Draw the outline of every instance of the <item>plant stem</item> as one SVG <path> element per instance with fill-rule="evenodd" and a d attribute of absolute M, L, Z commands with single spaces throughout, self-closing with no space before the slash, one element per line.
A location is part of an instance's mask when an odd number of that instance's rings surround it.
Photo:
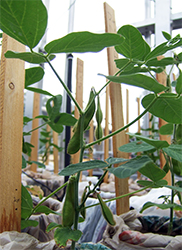
<path fill-rule="evenodd" d="M 42 203 L 46 202 L 45 201 L 56 193 L 63 188 L 69 183 L 68 182 L 64 183 L 61 187 L 58 188 L 46 197 L 37 204 L 32 211 L 31 214 L 27 219 L 27 221 L 30 217 Z"/>
<path fill-rule="evenodd" d="M 128 64 L 131 64 L 132 60 L 130 59 L 126 65 L 125 65 L 113 75 L 116 76 L 120 73 L 126 68 L 130 65 Z M 98 96 L 102 90 L 106 87 L 107 87 L 107 85 L 112 81 L 108 80 L 110 81 L 107 81 L 105 85 L 101 88 L 97 94 Z"/>
<path fill-rule="evenodd" d="M 71 98 L 75 105 L 78 109 L 80 114 L 82 114 L 82 110 L 76 100 L 73 96 L 71 92 L 66 85 L 62 80 L 56 71 L 47 57 L 45 57 L 46 60 L 55 74 L 58 79 L 61 83 L 64 88 L 69 96 Z"/>
<path fill-rule="evenodd" d="M 128 128 L 129 127 L 137 121 L 148 112 L 148 111 L 159 97 L 157 95 L 154 99 L 148 106 L 143 113 L 141 113 L 138 117 L 128 124 L 117 130 L 98 140 L 87 144 L 85 145 L 85 149 L 90 147 L 96 144 L 109 138 Z"/>
<path fill-rule="evenodd" d="M 33 129 L 28 132 L 24 132 L 26 133 L 30 133 L 42 127 L 48 123 L 49 122 L 47 122 L 43 124 L 34 129 Z M 26 134 L 25 135 L 26 137 Z"/>
<path fill-rule="evenodd" d="M 143 188 L 130 193 L 125 194 L 120 196 L 109 199 L 103 202 L 105 202 L 105 203 L 119 199 L 132 195 L 147 189 L 148 188 L 152 187 L 151 186 L 147 186 Z M 99 205 L 101 204 L 99 203 L 95 203 L 97 204 L 93 204 L 89 206 L 83 208 L 81 209 L 85 209 Z"/>

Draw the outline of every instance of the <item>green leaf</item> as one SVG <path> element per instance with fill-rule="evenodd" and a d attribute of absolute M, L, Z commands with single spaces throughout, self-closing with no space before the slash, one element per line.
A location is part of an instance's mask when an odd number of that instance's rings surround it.
<path fill-rule="evenodd" d="M 126 58 L 120 58 L 122 59 L 117 59 L 116 58 L 115 63 L 117 67 L 117 68 L 121 69 L 125 67 L 125 65 L 129 63 L 130 59 Z M 125 69 L 130 70 L 134 67 L 135 63 L 136 62 L 130 62 L 130 63 L 127 67 L 127 68 Z"/>
<path fill-rule="evenodd" d="M 124 25 L 118 30 L 118 34 L 120 34 L 126 38 L 122 44 L 115 47 L 116 51 L 120 54 L 128 58 L 133 59 L 143 60 L 146 55 L 150 52 L 150 48 L 148 44 L 146 43 L 138 29 L 133 26 L 129 25 Z"/>
<path fill-rule="evenodd" d="M 100 51 L 106 47 L 108 47 L 120 44 L 125 40 L 122 36 L 115 34 L 108 33 L 100 34 L 96 34 L 85 31 L 86 32 L 73 32 L 59 39 L 55 40 L 51 42 L 45 46 L 45 51 L 49 53 L 71 53 L 75 52 L 79 53 L 88 52 L 96 52 Z"/>
<path fill-rule="evenodd" d="M 111 165 L 112 164 L 116 164 L 128 161 L 131 159 L 119 158 L 110 157 L 105 160 Z"/>
<path fill-rule="evenodd" d="M 21 218 L 24 219 L 28 218 L 31 214 L 33 209 L 33 204 L 31 196 L 26 188 L 22 185 L 21 192 Z"/>
<path fill-rule="evenodd" d="M 162 179 L 160 180 L 155 182 L 146 180 L 139 180 L 136 182 L 140 185 L 145 187 L 150 186 L 153 188 L 157 188 L 162 187 L 165 185 L 167 185 L 167 181 Z"/>
<path fill-rule="evenodd" d="M 31 118 L 24 116 L 23 119 L 23 124 L 25 125 L 29 122 L 33 120 L 33 118 Z"/>
<path fill-rule="evenodd" d="M 43 206 L 38 206 L 36 210 L 33 212 L 38 213 L 43 213 L 47 215 L 51 213 L 54 214 L 60 215 L 61 217 L 61 214 L 53 210 L 46 206 L 41 205 Z"/>
<path fill-rule="evenodd" d="M 123 145 L 119 147 L 119 150 L 123 152 L 129 152 L 127 153 L 133 152 L 137 153 L 138 152 L 148 151 L 149 150 L 154 149 L 154 146 L 150 145 L 149 144 L 144 142 L 145 141 L 135 141 L 131 142 L 127 144 Z"/>
<path fill-rule="evenodd" d="M 173 190 L 178 192 L 182 192 L 182 187 L 176 186 L 165 185 L 165 187 L 166 187 Z"/>
<path fill-rule="evenodd" d="M 165 148 L 163 149 L 165 153 L 174 159 L 180 162 L 182 162 L 182 145 L 171 144 L 168 148 Z"/>
<path fill-rule="evenodd" d="M 34 64 L 38 64 L 45 63 L 47 62 L 45 58 L 45 55 L 41 54 L 43 53 L 29 52 L 18 52 L 8 51 L 5 53 L 5 57 L 8 58 L 15 58 L 20 59 L 27 62 Z M 53 60 L 55 57 L 55 55 L 51 55 L 47 58 L 49 58 L 49 60 Z"/>
<path fill-rule="evenodd" d="M 180 96 L 182 93 L 182 72 L 181 72 L 177 79 L 176 90 L 176 91 Z"/>
<path fill-rule="evenodd" d="M 172 57 L 168 57 L 161 59 L 162 60 L 158 60 L 157 58 L 154 58 L 146 62 L 146 65 L 149 67 L 153 66 L 157 67 L 161 66 L 159 67 L 165 67 L 169 65 L 172 65 L 176 63 L 176 60 Z"/>
<path fill-rule="evenodd" d="M 150 202 L 146 202 L 143 206 L 141 210 L 140 209 L 140 213 L 141 213 L 148 208 L 154 206 L 156 206 L 161 209 L 167 209 L 171 208 L 175 206 L 174 204 L 161 204 Z"/>
<path fill-rule="evenodd" d="M 66 246 L 67 241 L 70 240 L 74 241 L 78 241 L 81 236 L 82 236 L 82 232 L 79 230 L 72 230 L 71 228 L 67 227 L 60 227 L 62 228 L 57 228 L 55 231 L 54 235 L 54 239 L 56 243 L 59 247 Z"/>
<path fill-rule="evenodd" d="M 38 88 L 30 87 L 26 87 L 27 90 L 41 94 L 52 96 L 55 96 L 53 95 L 49 92 Z"/>
<path fill-rule="evenodd" d="M 170 40 L 171 39 L 171 35 L 168 33 L 164 31 L 162 31 L 162 33 L 164 37 L 166 40 Z"/>
<path fill-rule="evenodd" d="M 42 163 L 37 161 L 28 161 L 29 165 L 30 164 L 34 163 L 35 164 L 39 167 L 41 168 L 45 168 L 45 164 Z"/>
<path fill-rule="evenodd" d="M 47 232 L 49 232 L 57 227 L 61 227 L 63 226 L 54 222 L 52 222 L 47 226 L 46 231 Z"/>
<path fill-rule="evenodd" d="M 126 133 L 130 136 L 135 137 L 147 143 L 148 144 L 149 144 L 157 149 L 164 148 L 164 147 L 168 147 L 169 145 L 167 141 L 157 140 L 158 139 L 153 139 L 138 135 L 130 133 Z"/>
<path fill-rule="evenodd" d="M 109 166 L 106 162 L 98 160 L 91 160 L 93 161 L 88 161 L 75 164 L 71 164 L 69 165 L 58 173 L 60 174 L 58 175 L 62 175 L 67 176 L 71 175 L 80 171 L 87 170 L 91 169 L 100 168 L 100 169 L 105 168 Z"/>
<path fill-rule="evenodd" d="M 59 120 L 55 122 L 58 124 L 59 124 L 67 126 L 74 126 L 77 121 L 77 120 L 72 114 L 64 113 L 60 113 L 60 114 L 57 119 Z"/>
<path fill-rule="evenodd" d="M 22 169 L 26 168 L 27 161 L 26 160 L 22 154 Z"/>
<path fill-rule="evenodd" d="M 52 129 L 53 130 L 58 133 L 62 133 L 64 128 L 62 125 L 54 123 L 55 122 L 49 122 L 48 124 Z"/>
<path fill-rule="evenodd" d="M 177 95 L 170 93 L 164 93 L 166 94 L 161 94 L 149 110 L 149 112 L 153 114 L 153 115 L 161 118 L 169 123 L 176 124 L 181 124 L 182 122 L 182 111 L 181 106 L 182 108 L 182 96 L 178 97 L 177 96 Z M 154 100 L 155 96 L 154 94 L 149 94 L 142 99 L 142 104 L 145 109 L 153 100 Z"/>
<path fill-rule="evenodd" d="M 147 156 L 143 156 L 139 158 L 135 158 L 122 165 L 115 168 L 110 168 L 108 169 L 110 173 L 113 173 L 116 177 L 121 178 L 126 178 L 130 176 L 136 172 L 140 170 L 140 168 L 144 167 L 147 163 L 152 162 L 152 160 Z"/>
<path fill-rule="evenodd" d="M 107 79 L 113 82 L 120 83 L 124 83 L 130 85 L 135 86 L 151 91 L 155 92 L 153 93 L 158 93 L 168 89 L 161 84 L 160 84 L 154 79 L 146 75 L 138 74 L 130 74 L 132 75 L 128 75 L 112 76 L 105 76 Z"/>
<path fill-rule="evenodd" d="M 46 108 L 49 118 L 53 123 L 55 120 L 59 115 L 60 110 L 62 103 L 62 95 L 57 95 L 53 97 L 48 100 L 46 104 Z M 52 103 L 53 101 L 53 105 Z"/>
<path fill-rule="evenodd" d="M 38 221 L 32 220 L 26 220 L 22 219 L 21 222 L 21 230 L 25 229 L 26 228 L 31 226 L 36 227 L 38 225 Z"/>
<path fill-rule="evenodd" d="M 42 67 L 31 67 L 33 68 L 29 68 L 25 70 L 25 87 L 26 87 L 41 80 L 42 79 L 44 75 L 44 71 Z"/>
<path fill-rule="evenodd" d="M 162 135 L 172 135 L 173 133 L 173 126 L 174 128 L 173 124 L 169 123 L 167 124 L 166 124 L 161 127 L 160 126 L 159 133 Z"/>
<path fill-rule="evenodd" d="M 17 1 L 9 0 L 0 1 L 0 11 L 1 15 L 0 22 L 0 29 L 8 35 L 32 49 L 37 45 L 44 34 L 47 26 L 47 11 L 44 5 L 41 0 L 32 1 L 28 1 L 16 0 Z"/>
<path fill-rule="evenodd" d="M 169 51 L 178 47 L 182 45 L 182 39 L 180 38 L 177 39 L 179 40 L 175 43 L 172 42 L 171 44 L 169 41 L 161 44 L 159 45 L 152 51 L 146 56 L 145 61 L 147 61 L 153 58 L 157 58 L 155 57 L 162 55 L 168 51 Z"/>
<path fill-rule="evenodd" d="M 148 163 L 143 167 L 138 170 L 139 172 L 150 179 L 154 182 L 161 180 L 166 174 L 166 172 L 158 167 L 158 166 L 155 165 L 152 161 Z"/>

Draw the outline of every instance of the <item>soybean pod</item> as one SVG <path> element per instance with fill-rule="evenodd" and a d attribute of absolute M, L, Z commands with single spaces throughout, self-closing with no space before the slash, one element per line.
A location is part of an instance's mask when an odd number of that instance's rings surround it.
<path fill-rule="evenodd" d="M 69 181 L 66 189 L 66 193 L 65 200 L 63 205 L 62 214 L 62 225 L 65 227 L 70 227 L 72 226 L 74 222 L 75 212 L 75 187 L 77 180 L 76 181 L 76 176 L 71 176 L 69 179 Z"/>
<path fill-rule="evenodd" d="M 67 149 L 67 153 L 70 154 L 74 154 L 79 151 L 80 147 L 81 143 L 80 145 L 81 126 L 81 119 L 83 119 L 83 130 L 82 132 L 86 130 L 88 128 L 89 124 L 93 117 L 95 112 L 95 97 L 96 95 L 95 90 L 93 87 L 90 92 L 89 100 L 87 106 L 86 105 L 85 111 L 82 115 L 83 117 L 80 116 L 80 117 L 75 125 L 73 129 L 74 134 L 73 135 L 69 142 Z"/>
<path fill-rule="evenodd" d="M 113 215 L 111 211 L 104 201 L 103 201 L 101 197 L 97 192 L 97 197 L 99 201 L 101 207 L 102 213 L 105 219 L 110 225 L 114 226 L 116 223 L 113 217 Z"/>
<path fill-rule="evenodd" d="M 100 105 L 100 99 L 98 95 L 97 98 L 97 106 L 96 117 L 97 125 L 95 131 L 95 136 L 96 140 L 98 140 L 102 138 L 103 136 L 103 130 L 101 124 L 103 117 L 102 111 Z M 98 144 L 100 144 L 99 142 Z"/>

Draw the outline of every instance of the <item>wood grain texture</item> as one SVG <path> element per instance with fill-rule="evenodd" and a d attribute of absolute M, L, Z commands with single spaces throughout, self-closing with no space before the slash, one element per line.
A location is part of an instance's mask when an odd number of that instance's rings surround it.
<path fill-rule="evenodd" d="M 22 141 L 23 119 L 24 88 L 25 69 L 24 67 L 25 63 L 23 61 L 16 59 L 5 59 L 4 54 L 7 50 L 11 50 L 21 52 L 25 52 L 25 46 L 16 41 L 5 34 L 3 34 L 2 49 L 0 73 L 0 232 L 13 230 L 20 231 L 21 215 L 21 180 L 22 158 Z"/>
<path fill-rule="evenodd" d="M 110 99 L 111 107 L 112 127 L 113 132 L 121 127 L 124 126 L 123 111 L 122 99 L 121 88 L 121 84 L 119 84 L 111 82 L 109 85 Z M 104 3 L 105 24 L 105 28 L 106 32 L 112 33 L 116 33 L 116 29 L 115 16 L 114 10 L 106 3 Z M 123 131 L 118 134 L 114 136 L 113 137 L 113 153 L 114 157 L 120 157 L 124 158 L 127 156 L 125 153 L 121 152 L 118 150 L 119 146 L 124 145 L 126 142 L 125 131 Z M 110 47 L 111 48 L 107 48 L 108 62 L 109 75 L 114 75 L 117 71 L 117 69 L 114 62 L 115 59 L 118 59 L 118 55 L 114 48 Z M 122 195 L 128 193 L 129 189 L 128 188 L 128 178 L 124 179 L 121 179 L 115 178 L 115 182 L 116 196 Z M 116 206 L 117 214 L 121 214 L 127 212 L 129 209 L 129 197 L 124 197 L 126 198 L 118 199 L 116 203 L 118 205 Z"/>
<path fill-rule="evenodd" d="M 158 74 L 156 74 L 156 78 L 158 82 L 165 86 L 166 86 L 167 81 L 167 77 L 165 72 L 164 71 Z M 164 140 L 168 142 L 170 145 L 171 143 L 171 136 L 169 135 L 163 135 L 159 134 L 159 136 L 160 140 Z M 160 153 L 160 166 L 162 169 L 165 165 L 166 161 L 162 153 Z M 168 185 L 171 185 L 171 175 L 170 171 L 169 171 L 164 178 L 168 183 Z M 159 128 L 164 125 L 168 123 L 167 122 L 160 118 L 159 119 Z M 157 59 L 160 60 L 164 58 L 164 56 L 158 56 Z"/>

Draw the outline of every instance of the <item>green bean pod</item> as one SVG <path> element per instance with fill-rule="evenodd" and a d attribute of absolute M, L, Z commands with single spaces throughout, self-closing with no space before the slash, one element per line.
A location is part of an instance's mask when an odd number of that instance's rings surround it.
<path fill-rule="evenodd" d="M 116 223 L 113 217 L 113 215 L 111 211 L 104 201 L 103 201 L 101 197 L 97 192 L 97 197 L 99 201 L 101 207 L 102 213 L 105 219 L 110 225 L 114 226 Z"/>
<path fill-rule="evenodd" d="M 74 222 L 75 210 L 75 192 L 76 176 L 72 176 L 69 178 L 69 182 L 67 186 L 65 200 L 63 205 L 62 214 L 62 225 L 65 227 L 70 227 L 72 226 Z"/>
<path fill-rule="evenodd" d="M 100 99 L 98 95 L 97 100 L 97 106 L 96 117 L 97 125 L 95 131 L 95 136 L 96 140 L 98 140 L 102 138 L 103 136 L 103 130 L 101 126 L 101 124 L 103 117 L 102 111 L 100 105 Z M 100 144 L 99 142 L 98 144 Z"/>
<path fill-rule="evenodd" d="M 96 107 L 95 104 L 95 94 L 96 96 L 95 90 L 93 87 L 90 92 L 89 100 L 87 105 L 85 109 L 84 120 L 84 131 L 87 130 L 88 127 L 94 115 Z"/>
<path fill-rule="evenodd" d="M 85 187 L 85 188 L 82 195 L 81 200 L 81 204 L 83 202 L 86 196 L 87 192 L 87 187 Z M 87 209 L 82 209 L 80 213 L 81 213 L 82 216 L 85 220 L 86 216 L 86 210 Z M 83 208 L 85 207 L 85 202 L 82 207 Z"/>
<path fill-rule="evenodd" d="M 80 142 L 81 124 L 81 117 L 80 117 L 75 125 L 73 129 L 74 134 L 73 135 L 69 142 L 67 149 L 67 153 L 70 154 L 74 154 L 79 151 L 80 147 Z M 95 90 L 93 87 L 90 92 L 89 100 L 87 105 L 85 109 L 85 113 L 83 114 L 84 118 L 83 123 L 83 131 L 84 131 L 88 128 L 89 124 L 92 119 L 95 112 Z"/>

